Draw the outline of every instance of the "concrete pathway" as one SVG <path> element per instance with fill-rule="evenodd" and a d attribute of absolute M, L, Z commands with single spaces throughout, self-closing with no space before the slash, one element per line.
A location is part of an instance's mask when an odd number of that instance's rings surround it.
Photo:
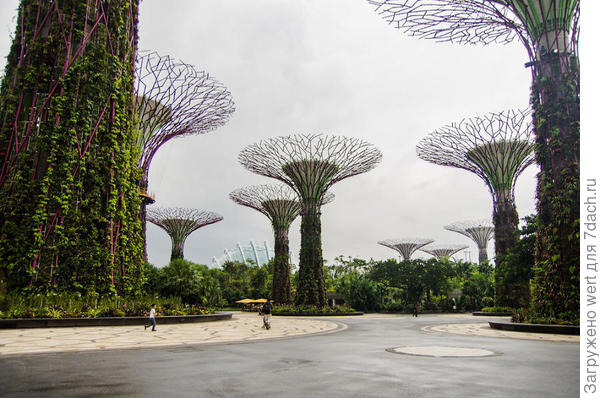
<path fill-rule="evenodd" d="M 233 314 L 232 320 L 203 323 L 158 325 L 156 333 L 145 329 L 141 326 L 94 327 L 22 329 L 0 330 L 0 356 L 11 355 L 74 351 L 138 348 L 162 346 L 184 346 L 215 343 L 245 342 L 266 339 L 283 338 L 337 331 L 345 329 L 345 322 L 352 319 L 356 322 L 381 319 L 404 319 L 411 323 L 410 316 L 389 314 L 366 314 L 362 316 L 321 318 L 273 317 L 271 330 L 262 329 L 262 318 L 255 313 L 246 313 L 242 312 Z M 445 315 L 421 315 L 419 321 L 430 319 L 436 323 L 422 328 L 425 333 L 450 333 L 464 335 L 568 342 L 579 343 L 579 336 L 514 332 L 491 329 L 486 321 L 463 323 L 467 320 L 473 320 L 473 316 L 466 314 L 449 314 Z"/>
<path fill-rule="evenodd" d="M 142 325 L 136 326 L 49 328 L 16 329 L 0 330 L 0 355 L 42 353 L 64 351 L 80 351 L 100 349 L 118 349 L 162 346 L 236 342 L 314 334 L 331 331 L 343 327 L 336 323 L 315 319 L 272 317 L 272 329 L 267 330 L 262 327 L 262 318 L 256 313 L 235 313 L 231 320 L 201 323 L 158 325 L 154 333 L 149 327 L 146 331 Z"/>

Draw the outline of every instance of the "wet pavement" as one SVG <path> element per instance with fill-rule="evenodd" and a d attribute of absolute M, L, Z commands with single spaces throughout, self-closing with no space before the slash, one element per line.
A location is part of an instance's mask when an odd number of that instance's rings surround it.
<path fill-rule="evenodd" d="M 153 334 L 139 327 L 128 333 L 115 331 L 131 327 L 108 328 L 99 335 L 113 335 L 112 340 L 104 340 L 103 347 L 71 348 L 76 351 L 60 352 L 60 338 L 43 348 L 53 352 L 30 354 L 6 351 L 15 345 L 4 332 L 29 332 L 25 329 L 0 332 L 0 396 L 106 396 L 281 397 L 573 397 L 579 396 L 579 341 L 563 339 L 577 336 L 549 336 L 546 340 L 521 338 L 517 332 L 500 332 L 510 336 L 496 334 L 485 327 L 486 322 L 497 318 L 482 318 L 465 315 L 426 315 L 413 318 L 409 316 L 379 315 L 303 319 L 274 317 L 271 331 L 260 330 L 260 318 L 253 314 L 235 314 L 234 320 L 195 325 L 197 329 L 183 330 L 187 325 L 165 325 Z M 73 344 L 88 344 L 94 328 L 77 328 L 89 330 L 90 334 Z M 39 336 L 27 342 L 33 351 L 43 339 Z M 224 331 L 232 329 L 235 324 L 239 328 L 227 337 Z M 211 342 L 198 336 L 212 336 Z M 162 335 L 161 345 L 155 339 Z"/>

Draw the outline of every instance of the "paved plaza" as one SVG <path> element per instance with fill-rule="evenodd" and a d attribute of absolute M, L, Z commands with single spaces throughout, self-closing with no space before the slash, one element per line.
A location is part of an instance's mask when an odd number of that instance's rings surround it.
<path fill-rule="evenodd" d="M 498 331 L 489 328 L 486 321 L 499 319 L 473 317 L 469 315 L 425 315 L 415 318 L 405 315 L 368 314 L 360 317 L 322 317 L 302 318 L 274 317 L 271 330 L 263 330 L 261 318 L 254 313 L 235 313 L 231 320 L 198 324 L 158 325 L 156 333 L 138 326 L 0 330 L 0 382 L 3 386 L 2 396 L 128 396 L 265 397 L 574 397 L 578 396 L 579 337 Z"/>

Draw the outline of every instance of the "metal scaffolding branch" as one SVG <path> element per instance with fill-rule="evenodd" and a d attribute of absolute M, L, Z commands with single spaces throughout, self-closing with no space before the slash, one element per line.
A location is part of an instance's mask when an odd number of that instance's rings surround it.
<path fill-rule="evenodd" d="M 530 111 L 509 110 L 501 113 L 490 113 L 481 117 L 476 117 L 442 127 L 424 138 L 417 145 L 417 155 L 422 159 L 436 164 L 464 169 L 475 174 L 484 180 L 494 198 L 494 203 L 505 201 L 514 201 L 514 188 L 517 178 L 527 167 L 535 162 L 533 150 L 534 146 L 530 120 Z"/>
<path fill-rule="evenodd" d="M 161 56 L 155 52 L 143 51 L 138 54 L 135 85 L 135 105 L 137 113 L 137 126 L 138 133 L 137 146 L 140 153 L 139 165 L 147 181 L 151 161 L 157 150 L 166 142 L 171 139 L 191 135 L 208 133 L 227 123 L 235 109 L 231 94 L 224 86 L 204 71 L 199 71 L 193 66 L 175 60 L 168 56 Z"/>

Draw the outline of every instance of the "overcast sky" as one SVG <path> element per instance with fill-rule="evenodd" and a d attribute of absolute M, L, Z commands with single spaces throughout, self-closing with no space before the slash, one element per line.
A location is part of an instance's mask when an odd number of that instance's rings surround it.
<path fill-rule="evenodd" d="M 443 229 L 443 225 L 456 221 L 492 217 L 492 197 L 481 179 L 465 170 L 434 165 L 419 159 L 415 152 L 416 142 L 437 128 L 468 117 L 528 106 L 531 77 L 524 48 L 518 41 L 508 45 L 472 46 L 445 44 L 410 37 L 388 25 L 365 0 L 189 0 L 185 1 L 143 0 L 140 11 L 140 48 L 171 56 L 210 73 L 231 91 L 237 109 L 229 123 L 209 134 L 173 140 L 160 148 L 150 167 L 150 190 L 156 194 L 156 206 L 191 207 L 219 212 L 225 220 L 195 231 L 185 243 L 185 257 L 189 260 L 210 265 L 213 256 L 220 256 L 225 248 L 234 248 L 237 243 L 273 241 L 269 220 L 259 212 L 233 203 L 228 197 L 230 191 L 247 185 L 277 182 L 245 170 L 236 159 L 242 147 L 271 136 L 317 132 L 361 138 L 377 146 L 383 153 L 383 162 L 373 170 L 333 185 L 336 200 L 322 209 L 323 256 L 331 262 L 337 255 L 381 259 L 398 256 L 391 250 L 376 243 L 387 238 L 430 237 L 438 243 L 468 243 L 471 260 L 477 261 L 476 245 L 464 236 Z M 515 194 L 519 217 L 534 213 L 536 165 L 529 167 L 518 180 Z M 17 0 L 2 0 L 0 7 L 0 48 L 2 72 L 15 24 Z M 167 234 L 154 225 L 148 224 L 148 261 L 160 267 L 169 262 L 170 240 Z M 291 225 L 290 240 L 294 263 L 298 261 L 300 219 Z M 488 250 L 493 254 L 493 241 Z"/>

